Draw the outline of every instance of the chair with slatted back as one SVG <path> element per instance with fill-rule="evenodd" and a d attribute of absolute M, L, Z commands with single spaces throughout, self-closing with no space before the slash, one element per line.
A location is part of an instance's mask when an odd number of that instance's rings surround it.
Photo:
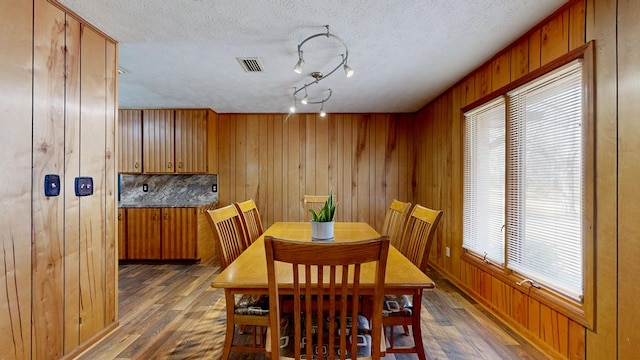
<path fill-rule="evenodd" d="M 312 217 L 308 209 L 314 209 L 316 212 L 322 207 L 329 197 L 329 195 L 304 195 L 303 203 L 304 213 L 305 213 L 304 217 L 306 221 L 311 221 Z M 337 201 L 336 197 L 334 193 L 334 202 L 338 202 Z"/>
<path fill-rule="evenodd" d="M 412 210 L 405 225 L 402 237 L 402 246 L 405 250 L 404 255 L 415 265 L 424 272 L 426 271 L 429 255 L 434 233 L 442 215 L 442 210 L 433 210 L 420 205 L 416 204 Z M 386 352 L 393 353 L 412 353 L 416 352 L 416 348 L 421 349 L 423 346 L 422 339 L 414 337 L 414 341 L 415 347 L 411 348 L 394 346 L 395 339 L 394 326 L 403 326 L 405 335 L 409 335 L 408 326 L 413 328 L 421 326 L 413 321 L 412 312 L 413 304 L 410 296 L 398 294 L 385 294 L 384 312 L 383 323 L 385 329 L 389 328 L 389 346 Z"/>
<path fill-rule="evenodd" d="M 379 359 L 384 350 L 384 337 L 382 331 L 382 305 L 389 240 L 386 236 L 376 239 L 350 242 L 318 243 L 277 239 L 265 235 L 265 246 L 270 299 L 279 299 L 278 273 L 287 271 L 292 274 L 293 285 L 287 293 L 293 293 L 293 312 L 288 314 L 281 311 L 281 304 L 277 301 L 270 301 L 270 326 L 267 347 L 272 359 L 289 358 L 329 358 L 328 354 L 344 354 L 348 357 L 355 353 L 358 357 Z M 365 278 L 374 283 L 366 291 L 374 293 L 370 324 L 361 312 L 363 308 L 361 292 L 364 288 L 360 281 Z M 303 286 L 312 282 L 313 286 Z"/>
<path fill-rule="evenodd" d="M 252 198 L 243 202 L 235 203 L 235 205 L 243 221 L 244 229 L 248 236 L 249 242 L 252 243 L 264 232 L 262 223 L 258 209 L 256 204 Z"/>
<path fill-rule="evenodd" d="M 222 358 L 227 360 L 231 350 L 258 353 L 265 353 L 264 346 L 265 330 L 268 325 L 268 295 L 242 295 L 238 300 L 231 294 L 226 293 L 227 315 L 227 326 Z M 220 261 L 221 271 L 225 268 L 239 256 L 249 245 L 248 237 L 243 226 L 241 216 L 234 204 L 220 208 L 206 211 L 213 230 L 218 256 Z M 240 333 L 244 332 L 245 325 L 255 327 L 252 346 L 232 344 L 235 333 L 235 325 L 240 325 Z M 229 308 L 229 304 L 233 304 L 233 308 Z"/>
<path fill-rule="evenodd" d="M 411 202 L 402 202 L 396 199 L 394 199 L 389 206 L 386 211 L 384 222 L 380 234 L 390 236 L 390 244 L 402 252 L 403 252 L 401 243 L 403 227 L 406 218 L 411 206 Z"/>

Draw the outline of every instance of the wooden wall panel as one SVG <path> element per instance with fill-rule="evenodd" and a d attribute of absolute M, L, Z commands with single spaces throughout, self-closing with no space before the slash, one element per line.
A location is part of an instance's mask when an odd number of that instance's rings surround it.
<path fill-rule="evenodd" d="M 619 85 L 617 56 L 618 50 L 618 2 L 604 0 L 586 1 L 586 40 L 596 40 L 596 82 L 597 86 L 596 103 L 596 180 L 597 187 L 596 196 L 597 209 L 596 216 L 596 237 L 597 241 L 596 256 L 597 271 L 595 279 L 597 288 L 596 295 L 596 331 L 587 331 L 586 350 L 587 359 L 623 359 L 618 352 L 618 338 L 621 333 L 618 328 L 618 313 L 624 319 L 632 317 L 634 313 L 623 313 L 618 311 L 618 217 L 618 198 L 622 196 L 630 198 L 637 192 L 618 194 L 618 107 L 618 89 Z M 623 24 L 620 29 L 621 33 L 625 33 L 625 27 L 629 24 Z M 636 121 L 634 118 L 625 121 Z"/>
<path fill-rule="evenodd" d="M 511 80 L 514 81 L 524 75 L 528 74 L 529 70 L 529 38 L 525 37 L 512 46 L 510 53 L 510 58 Z"/>
<path fill-rule="evenodd" d="M 108 39 L 105 43 L 105 90 L 104 129 L 105 133 L 104 166 L 105 179 L 104 184 L 104 234 L 105 238 L 104 251 L 105 305 L 105 328 L 116 323 L 118 319 L 118 296 L 117 291 L 118 287 L 117 272 L 118 259 L 117 254 L 117 198 L 118 194 L 117 185 L 117 136 L 116 132 L 117 112 L 117 61 L 118 57 L 116 44 Z"/>
<path fill-rule="evenodd" d="M 567 53 L 569 49 L 569 10 L 566 10 L 547 22 L 541 29 L 541 65 L 544 65 L 557 58 Z"/>
<path fill-rule="evenodd" d="M 80 160 L 80 175 L 93 177 L 94 194 L 80 199 L 80 325 L 80 343 L 85 343 L 106 327 L 105 312 L 106 301 L 105 264 L 107 243 L 116 240 L 113 238 L 106 240 L 105 226 L 106 194 L 105 151 L 107 147 L 105 129 L 106 80 L 105 76 L 106 64 L 106 40 L 91 29 L 83 25 L 81 29 L 81 95 Z"/>
<path fill-rule="evenodd" d="M 640 197 L 637 187 L 637 180 L 640 175 L 640 168 L 638 158 L 640 151 L 640 126 L 637 117 L 640 107 L 638 100 L 640 96 L 640 57 L 637 46 L 640 36 L 640 5 L 637 1 L 626 0 L 618 2 L 618 119 L 619 182 L 618 192 L 625 195 L 619 197 L 618 208 L 619 237 L 618 242 L 618 330 L 619 358 L 634 358 L 640 351 L 640 335 L 637 328 L 640 323 L 640 306 L 638 306 L 637 285 L 640 280 L 640 265 L 638 261 L 640 254 L 639 240 L 640 236 L 640 223 L 638 219 L 640 212 Z"/>
<path fill-rule="evenodd" d="M 33 123 L 33 174 L 35 183 L 42 183 L 46 174 L 55 174 L 60 175 L 64 173 L 65 125 L 64 113 L 65 109 L 65 13 L 43 0 L 34 2 L 34 98 L 40 100 L 34 103 Z M 63 354 L 63 338 L 56 334 L 64 327 L 63 313 L 51 310 L 64 308 L 63 256 L 64 252 L 64 205 L 65 192 L 55 197 L 47 197 L 39 186 L 33 188 L 33 233 L 32 276 L 33 286 L 32 321 L 33 357 L 38 358 L 60 358 Z M 61 184 L 65 183 L 65 178 L 61 176 Z M 74 234 L 70 234 L 70 239 L 75 238 Z"/>
<path fill-rule="evenodd" d="M 3 145 L 3 150 L 0 154 L 1 162 L 10 166 L 11 171 L 3 171 L 0 175 L 0 226 L 2 230 L 0 234 L 0 263 L 4 264 L 0 276 L 0 286 L 3 290 L 0 294 L 0 313 L 4 315 L 0 321 L 0 354 L 8 360 L 23 359 L 29 358 L 31 351 L 31 336 L 30 317 L 32 297 L 31 288 L 31 237 L 32 131 L 33 15 L 33 5 L 31 1 L 9 0 L 0 2 L 0 50 L 2 64 L 0 72 L 0 116 L 4 124 L 16 124 L 12 126 L 5 126 L 0 133 L 0 141 Z"/>
<path fill-rule="evenodd" d="M 505 51 L 493 60 L 492 64 L 491 87 L 491 91 L 495 91 L 504 86 L 509 84 L 511 80 L 511 70 L 510 51 Z"/>
<path fill-rule="evenodd" d="M 80 289 L 78 285 L 80 281 L 80 198 L 75 195 L 74 177 L 80 176 L 80 120 L 81 116 L 80 85 L 81 24 L 78 20 L 67 16 L 66 43 L 67 50 L 66 67 L 66 84 L 65 127 L 65 167 L 64 171 L 65 187 L 65 258 L 64 275 L 65 289 L 64 314 L 65 318 L 64 337 L 64 349 L 65 355 L 80 345 Z"/>
<path fill-rule="evenodd" d="M 127 251 L 129 259 L 159 259 L 161 255 L 161 212 L 160 208 L 128 208 L 126 212 L 127 220 Z"/>
<path fill-rule="evenodd" d="M 584 1 L 571 1 L 550 17 L 524 35 L 474 71 L 415 114 L 415 122 L 413 130 L 417 160 L 415 164 L 416 178 L 414 201 L 426 206 L 443 209 L 444 213 L 435 235 L 430 261 L 433 267 L 445 273 L 454 283 L 458 284 L 514 328 L 526 332 L 525 336 L 560 357 L 579 356 L 581 351 L 576 349 L 584 338 L 573 323 L 571 326 L 568 318 L 503 281 L 501 277 L 494 277 L 488 272 L 461 258 L 464 252 L 462 248 L 463 144 L 462 108 L 503 87 L 565 54 L 569 51 L 569 38 L 573 48 L 584 44 L 584 25 L 580 25 L 580 13 L 584 14 Z M 452 259 L 446 256 L 446 247 L 450 248 Z"/>
<path fill-rule="evenodd" d="M 374 227 L 380 226 L 388 203 L 394 198 L 411 201 L 407 196 L 411 187 L 406 163 L 403 174 L 398 171 L 401 167 L 399 153 L 404 152 L 404 159 L 409 159 L 412 151 L 405 142 L 397 141 L 397 133 L 412 134 L 406 127 L 411 125 L 410 115 L 369 114 L 329 114 L 325 119 L 313 114 L 284 115 L 280 114 L 219 114 L 218 151 L 219 157 L 220 206 L 252 197 L 257 201 L 265 227 L 276 221 L 300 221 L 306 217 L 301 206 L 304 193 L 326 193 L 333 188 L 339 203 L 337 221 L 367 221 Z M 400 196 L 400 189 L 404 191 L 405 196 Z"/>
<path fill-rule="evenodd" d="M 218 147 L 217 143 L 218 121 L 218 114 L 211 109 L 207 109 L 207 174 L 218 174 L 218 156 L 217 151 Z"/>

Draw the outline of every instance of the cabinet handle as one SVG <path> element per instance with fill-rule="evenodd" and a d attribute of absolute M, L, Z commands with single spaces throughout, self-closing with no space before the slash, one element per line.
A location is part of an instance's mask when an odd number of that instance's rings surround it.
<path fill-rule="evenodd" d="M 167 163 L 167 168 L 171 168 L 172 167 L 172 163 L 170 162 Z"/>
<path fill-rule="evenodd" d="M 168 218 L 168 214 L 164 214 L 164 219 L 167 220 Z"/>
<path fill-rule="evenodd" d="M 122 220 L 122 214 L 118 214 L 118 220 Z"/>
<path fill-rule="evenodd" d="M 178 168 L 182 168 L 183 164 L 184 163 L 180 162 L 179 161 Z"/>
<path fill-rule="evenodd" d="M 157 220 L 157 215 L 155 214 L 153 214 L 152 219 L 152 220 L 156 221 L 154 220 Z"/>
<path fill-rule="evenodd" d="M 134 166 L 137 170 L 139 167 L 139 162 L 135 162 Z"/>

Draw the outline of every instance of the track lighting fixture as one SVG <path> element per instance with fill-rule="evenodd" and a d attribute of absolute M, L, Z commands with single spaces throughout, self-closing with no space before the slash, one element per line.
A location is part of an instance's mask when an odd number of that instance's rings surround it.
<path fill-rule="evenodd" d="M 296 94 L 301 91 L 304 90 L 305 95 L 301 101 L 301 103 L 305 105 L 310 104 L 321 104 L 320 115 L 321 117 L 325 117 L 324 104 L 332 95 L 332 90 L 328 89 L 329 93 L 327 97 L 321 100 L 312 101 L 307 94 L 307 88 L 330 76 L 338 69 L 342 66 L 347 78 L 351 77 L 355 71 L 347 64 L 348 61 L 349 51 L 343 40 L 339 37 L 331 33 L 330 34 L 329 25 L 326 25 L 326 32 L 319 33 L 308 37 L 301 42 L 298 46 L 298 60 L 293 69 L 296 73 L 302 73 L 305 61 L 304 60 L 302 47 L 309 40 L 319 37 L 324 37 L 336 40 L 344 47 L 344 53 L 340 55 L 342 59 L 340 63 L 325 75 L 321 72 L 317 71 L 311 72 L 310 76 L 315 79 L 299 88 L 294 88 L 293 96 L 294 104 L 290 109 L 290 113 L 294 113 L 296 110 Z"/>

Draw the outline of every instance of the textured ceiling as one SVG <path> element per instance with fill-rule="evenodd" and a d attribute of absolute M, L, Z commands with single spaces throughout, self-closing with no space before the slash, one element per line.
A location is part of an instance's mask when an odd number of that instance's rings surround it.
<path fill-rule="evenodd" d="M 341 69 L 308 90 L 312 100 L 326 95 L 329 87 L 334 94 L 325 105 L 325 111 L 347 113 L 414 112 L 561 6 L 566 0 L 258 0 L 58 0 L 64 5 L 119 42 L 119 66 L 127 72 L 119 76 L 119 107 L 207 107 L 221 113 L 286 113 L 291 104 L 293 89 L 309 82 L 311 71 L 328 72 L 341 61 L 339 48 L 325 38 L 312 39 L 303 48 L 306 62 L 302 75 L 291 71 L 297 60 L 297 45 L 309 36 L 325 31 L 324 25 L 330 25 L 331 32 L 343 39 L 349 47 L 349 64 L 356 72 L 348 80 Z M 264 68 L 264 73 L 249 73 L 244 71 L 236 57 L 258 57 Z M 319 105 L 299 105 L 299 112 L 317 112 Z"/>

